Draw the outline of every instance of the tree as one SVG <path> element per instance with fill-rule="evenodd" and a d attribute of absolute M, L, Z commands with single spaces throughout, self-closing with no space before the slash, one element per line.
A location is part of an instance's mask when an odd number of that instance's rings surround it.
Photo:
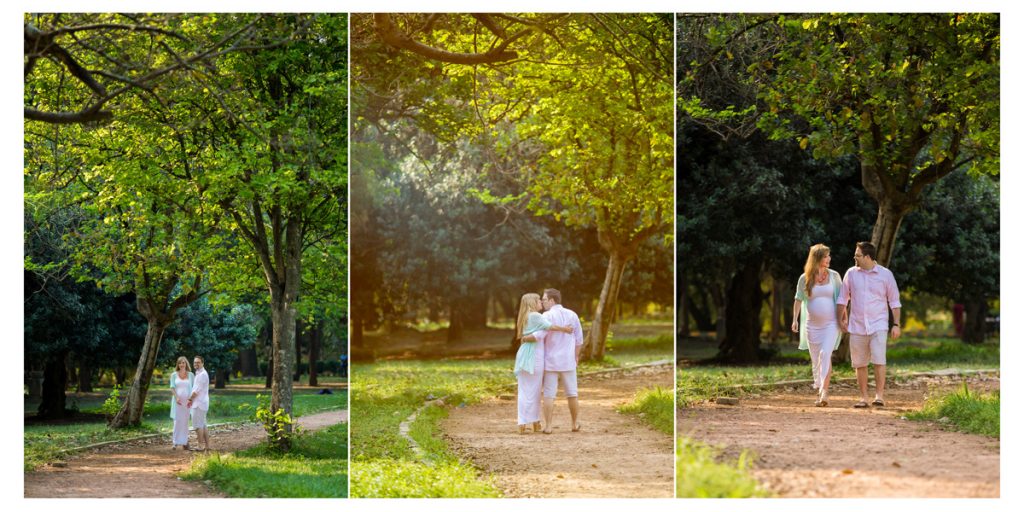
<path fill-rule="evenodd" d="M 762 88 L 759 94 L 770 107 L 761 123 L 777 138 L 796 136 L 802 147 L 811 147 L 816 158 L 856 157 L 860 164 L 863 188 L 879 206 L 871 237 L 880 263 L 889 266 L 902 220 L 919 204 L 924 188 L 963 168 L 974 174 L 999 174 L 999 15 L 991 13 L 953 14 L 928 13 L 924 14 L 845 14 L 782 16 L 773 19 L 779 30 L 778 50 L 771 58 L 751 67 L 752 75 Z M 785 116 L 792 115 L 806 124 L 798 127 Z"/>
<path fill-rule="evenodd" d="M 219 172 L 209 180 L 206 196 L 229 216 L 232 233 L 252 251 L 232 259 L 232 271 L 226 270 L 217 280 L 219 286 L 243 290 L 251 289 L 253 276 L 258 275 L 268 293 L 272 324 L 272 411 L 292 412 L 292 376 L 296 353 L 296 323 L 304 281 L 321 284 L 312 289 L 329 290 L 333 302 L 342 308 L 345 256 L 346 124 L 346 52 L 347 28 L 345 15 L 287 15 L 261 21 L 266 38 L 275 39 L 279 33 L 292 34 L 290 44 L 251 54 L 232 54 L 223 61 L 225 72 L 214 78 L 225 90 L 244 76 L 237 93 L 226 99 L 217 121 L 218 144 L 215 159 Z M 227 112 L 244 112 L 246 117 L 223 115 Z"/>
<path fill-rule="evenodd" d="M 359 67 L 356 82 L 369 90 L 359 103 L 361 116 L 370 124 L 384 117 L 408 117 L 442 141 L 470 140 L 480 151 L 490 152 L 484 172 L 514 176 L 520 189 L 513 195 L 480 194 L 488 204 L 514 204 L 575 227 L 594 230 L 609 259 L 585 356 L 601 358 L 625 267 L 646 239 L 665 232 L 670 223 L 672 168 L 672 65 L 672 16 L 646 15 L 541 15 L 525 16 L 429 15 L 375 16 L 374 32 L 365 28 L 366 19 L 355 23 L 353 56 Z M 412 85 L 394 95 L 396 83 Z"/>

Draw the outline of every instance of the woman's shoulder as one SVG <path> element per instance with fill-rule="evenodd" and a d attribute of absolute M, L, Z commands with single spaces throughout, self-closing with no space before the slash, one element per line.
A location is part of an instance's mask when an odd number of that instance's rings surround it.
<path fill-rule="evenodd" d="M 528 313 L 528 318 L 536 318 L 538 319 L 543 318 L 543 315 L 539 312 L 534 311 Z"/>

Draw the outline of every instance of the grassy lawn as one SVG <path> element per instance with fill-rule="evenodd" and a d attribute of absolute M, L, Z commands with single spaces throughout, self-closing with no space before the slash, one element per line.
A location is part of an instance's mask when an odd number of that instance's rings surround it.
<path fill-rule="evenodd" d="M 908 414 L 907 418 L 918 421 L 934 421 L 946 428 L 963 432 L 978 434 L 996 438 L 1000 437 L 1000 395 L 998 391 L 991 393 L 981 393 L 970 390 L 966 384 L 956 391 L 927 399 L 923 410 Z"/>
<path fill-rule="evenodd" d="M 672 435 L 674 428 L 674 397 L 671 389 L 667 389 L 660 386 L 639 390 L 631 402 L 618 407 L 620 413 L 637 415 L 643 421 L 665 434 Z"/>
<path fill-rule="evenodd" d="M 429 464 L 418 459 L 405 439 L 399 436 L 399 424 L 431 397 L 436 398 L 447 396 L 447 403 L 459 406 L 472 403 L 493 395 L 514 382 L 509 360 L 441 360 L 437 361 L 397 361 L 356 365 L 352 377 L 352 417 L 359 419 L 352 424 L 352 497 L 494 497 L 500 494 L 491 483 L 481 479 L 478 471 L 460 462 L 438 435 L 438 422 L 448 414 L 446 408 L 433 406 L 426 409 L 411 427 L 410 434 L 424 450 Z"/>
<path fill-rule="evenodd" d="M 347 424 L 339 424 L 316 432 L 303 434 L 295 439 L 292 450 L 285 454 L 277 453 L 265 444 L 231 454 L 214 454 L 196 459 L 188 471 L 182 475 L 184 479 L 210 481 L 214 486 L 230 496 L 255 498 L 270 497 L 295 498 L 344 498 L 348 496 L 347 479 Z"/>
<path fill-rule="evenodd" d="M 351 381 L 352 397 L 352 417 L 359 419 L 352 424 L 351 497 L 497 497 L 501 494 L 491 481 L 471 466 L 464 464 L 452 453 L 439 433 L 439 421 L 448 415 L 447 407 L 431 406 L 425 409 L 411 426 L 410 435 L 425 452 L 424 461 L 417 457 L 406 440 L 399 435 L 399 425 L 428 399 L 446 397 L 448 406 L 463 407 L 514 387 L 513 360 L 509 359 L 483 360 L 390 361 L 355 365 Z M 610 342 L 608 348 L 609 361 L 581 365 L 581 371 L 672 358 L 672 340 L 670 336 L 650 338 L 630 338 Z M 514 418 L 509 419 L 510 433 L 514 428 Z M 671 392 L 663 392 L 668 395 L 671 409 Z"/>
<path fill-rule="evenodd" d="M 808 352 L 786 347 L 781 353 L 781 363 L 758 366 L 727 366 L 696 364 L 687 364 L 677 372 L 678 385 L 677 390 L 680 405 L 684 406 L 719 396 L 740 396 L 751 391 L 754 387 L 734 387 L 796 379 L 809 379 L 811 375 Z M 963 369 L 990 369 L 999 367 L 999 340 L 976 346 L 965 344 L 955 339 L 912 339 L 904 338 L 889 345 L 887 352 L 887 370 L 890 378 L 899 379 L 913 373 L 953 367 Z M 856 376 L 849 364 L 840 363 L 833 366 L 833 378 L 850 378 Z"/>
<path fill-rule="evenodd" d="M 723 463 L 717 460 L 718 450 L 705 444 L 682 437 L 678 440 L 676 470 L 676 498 L 743 498 L 769 496 L 766 492 L 758 488 L 757 482 L 749 473 L 752 457 L 745 452 L 733 463 Z"/>
<path fill-rule="evenodd" d="M 104 421 L 93 421 L 60 425 L 37 424 L 25 425 L 24 446 L 24 470 L 31 470 L 40 465 L 61 458 L 59 451 L 100 442 L 130 439 L 141 435 L 157 433 L 169 433 L 173 427 L 169 418 L 170 390 L 164 387 L 151 387 L 141 427 L 110 431 Z M 213 390 L 208 420 L 212 424 L 248 420 L 257 402 L 256 394 L 270 395 L 270 390 L 260 391 L 233 389 L 229 388 Z M 315 390 L 294 390 L 293 415 L 299 416 L 346 407 L 346 390 L 335 391 L 333 395 L 317 395 Z M 110 389 L 101 389 L 94 393 L 70 397 L 68 401 L 84 413 L 98 413 Z M 25 399 L 25 411 L 35 410 L 39 403 Z"/>

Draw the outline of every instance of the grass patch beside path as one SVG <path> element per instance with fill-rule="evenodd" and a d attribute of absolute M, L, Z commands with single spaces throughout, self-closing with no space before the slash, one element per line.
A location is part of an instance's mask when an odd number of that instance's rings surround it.
<path fill-rule="evenodd" d="M 348 496 L 347 472 L 347 424 L 342 423 L 311 433 L 296 436 L 292 450 L 283 454 L 274 451 L 265 443 L 249 449 L 229 454 L 214 454 L 196 459 L 182 477 L 189 480 L 207 480 L 220 490 L 233 497 L 332 498 L 344 498 Z"/>
<path fill-rule="evenodd" d="M 64 455 L 61 451 L 70 447 L 85 446 L 103 442 L 125 440 L 161 432 L 160 429 L 149 423 L 144 423 L 142 426 L 117 430 L 107 429 L 105 423 L 94 423 L 59 425 L 42 427 L 38 426 L 26 426 L 24 437 L 24 471 L 30 471 L 49 462 L 61 459 Z"/>
<path fill-rule="evenodd" d="M 934 421 L 949 429 L 997 438 L 1000 436 L 1000 395 L 998 391 L 991 393 L 980 393 L 970 390 L 965 383 L 959 390 L 936 397 L 929 397 L 921 411 L 911 413 L 906 416 L 910 419 L 917 421 Z"/>
<path fill-rule="evenodd" d="M 759 488 L 757 482 L 749 473 L 752 458 L 745 451 L 735 463 L 722 463 L 717 461 L 718 450 L 685 437 L 678 439 L 676 469 L 676 498 L 743 498 L 769 496 L 767 492 Z"/>
<path fill-rule="evenodd" d="M 645 388 L 638 391 L 632 401 L 617 408 L 620 413 L 637 415 L 643 421 L 657 430 L 672 436 L 674 428 L 674 399 L 672 390 L 657 386 L 649 388 Z"/>
<path fill-rule="evenodd" d="M 411 426 L 410 434 L 422 447 L 430 464 L 418 459 L 405 439 L 399 435 L 399 425 L 426 401 L 447 396 L 447 403 L 456 406 L 468 405 L 495 394 L 515 381 L 511 371 L 511 362 L 504 360 L 443 360 L 439 361 L 393 361 L 355 366 L 352 378 L 352 416 L 359 419 L 352 424 L 352 497 L 494 497 L 500 494 L 492 484 L 484 480 L 475 468 L 462 464 L 438 434 L 438 422 L 448 414 L 446 408 L 433 406 L 426 409 Z M 515 418 L 510 418 L 510 429 L 514 429 Z"/>
<path fill-rule="evenodd" d="M 24 425 L 24 471 L 30 471 L 46 463 L 58 460 L 64 455 L 60 451 L 107 441 L 126 440 L 149 434 L 170 433 L 173 427 L 169 414 L 170 391 L 165 388 L 150 388 L 150 401 L 145 407 L 141 426 L 111 431 L 102 420 L 58 425 L 40 424 Z M 215 390 L 211 398 L 211 407 L 207 416 L 209 424 L 243 421 L 248 420 L 257 403 L 256 394 L 270 395 L 270 391 L 260 392 L 228 388 Z M 296 390 L 293 397 L 293 413 L 295 417 L 346 408 L 348 390 L 336 390 L 330 395 L 317 395 L 315 390 Z M 103 393 L 94 393 L 74 399 L 84 413 L 98 413 L 104 399 Z M 26 410 L 34 410 L 27 399 L 25 403 Z"/>

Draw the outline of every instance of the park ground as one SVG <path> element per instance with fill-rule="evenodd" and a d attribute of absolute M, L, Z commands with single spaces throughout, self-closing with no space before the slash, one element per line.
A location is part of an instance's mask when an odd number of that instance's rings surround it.
<path fill-rule="evenodd" d="M 732 496 L 825 497 L 999 497 L 999 340 L 972 347 L 951 339 L 904 339 L 890 346 L 885 408 L 853 409 L 859 395 L 848 364 L 837 363 L 829 407 L 814 407 L 815 395 L 809 381 L 809 366 L 798 353 L 783 351 L 782 365 L 731 367 L 700 364 L 688 358 L 677 373 L 679 404 L 676 429 L 680 439 L 677 489 L 681 497 Z M 696 342 L 688 354 L 707 354 L 707 349 Z M 723 475 L 744 485 L 725 484 Z M 737 402 L 717 400 L 721 397 L 736 398 Z M 969 405 L 949 407 L 952 402 Z"/>
<path fill-rule="evenodd" d="M 352 428 L 352 497 L 545 497 L 672 496 L 672 428 L 659 430 L 651 421 L 663 415 L 661 424 L 671 424 L 672 351 L 671 324 L 659 326 L 619 326 L 608 346 L 607 360 L 582 364 L 580 384 L 582 432 L 571 433 L 565 399 L 557 399 L 553 435 L 516 433 L 515 379 L 511 372 L 512 354 L 508 350 L 509 332 L 495 328 L 495 336 L 477 336 L 467 343 L 477 348 L 475 354 L 463 353 L 442 359 L 416 360 L 401 352 L 371 364 L 356 364 L 352 380 L 352 412 L 359 419 Z M 658 396 L 658 407 L 625 412 L 639 396 Z"/>
<path fill-rule="evenodd" d="M 267 447 L 263 427 L 249 420 L 258 402 L 257 395 L 270 395 L 258 384 L 233 384 L 224 389 L 213 390 L 209 420 L 211 427 L 211 452 L 207 454 L 170 449 L 167 392 L 159 388 L 152 389 L 141 428 L 114 431 L 107 429 L 99 411 L 105 392 L 74 394 L 69 398 L 80 410 L 80 419 L 54 424 L 25 420 L 25 497 L 72 497 L 343 497 L 347 495 L 347 391 L 339 379 L 328 379 L 318 387 L 296 386 L 293 413 L 301 430 L 290 453 L 280 455 Z M 26 400 L 26 411 L 32 410 L 30 401 Z M 189 444 L 196 446 L 194 432 Z M 332 394 L 318 394 L 324 389 L 330 390 Z"/>

